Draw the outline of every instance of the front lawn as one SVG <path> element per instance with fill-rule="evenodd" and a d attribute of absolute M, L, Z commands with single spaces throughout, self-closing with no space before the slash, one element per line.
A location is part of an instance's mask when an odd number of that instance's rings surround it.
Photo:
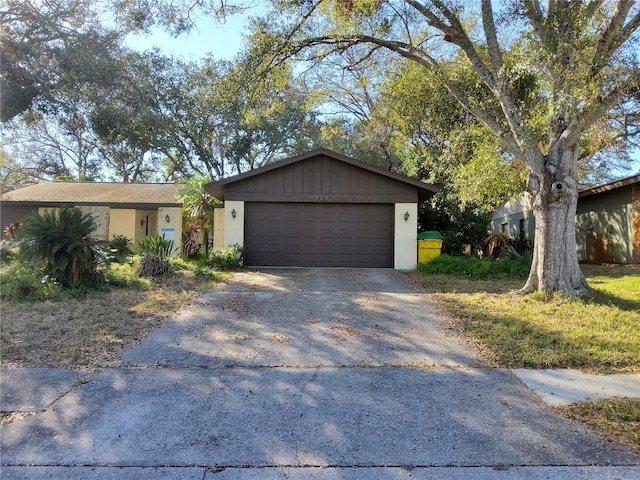
<path fill-rule="evenodd" d="M 499 366 L 513 368 L 576 368 L 591 372 L 605 373 L 640 372 L 640 266 L 584 266 L 583 271 L 593 291 L 587 299 L 570 299 L 555 295 L 519 295 L 516 290 L 524 284 L 524 280 L 473 280 L 446 275 L 434 275 L 414 271 L 410 276 L 422 287 L 432 293 L 438 305 L 454 317 L 455 327 L 464 335 L 483 347 L 487 360 Z"/>
<path fill-rule="evenodd" d="M 572 420 L 582 423 L 595 430 L 603 437 L 626 447 L 640 454 L 640 399 L 620 398 L 591 402 L 583 402 L 554 408 L 555 411 Z"/>
<path fill-rule="evenodd" d="M 0 323 L 0 346 L 2 366 L 20 367 L 68 367 L 72 368 L 116 366 L 120 364 L 122 352 L 128 347 L 140 342 L 149 332 L 163 325 L 178 309 L 188 306 L 199 293 L 229 274 L 203 270 L 201 265 L 179 261 L 175 265 L 177 271 L 159 279 L 141 279 L 121 265 L 113 265 L 109 275 L 113 280 L 111 286 L 101 291 L 78 292 L 61 290 L 49 291 L 51 299 L 35 301 L 31 298 L 21 302 L 3 300 Z M 14 266 L 3 266 L 0 272 L 4 289 L 10 281 L 3 273 Z M 36 291 L 33 295 L 42 296 L 42 291 Z"/>

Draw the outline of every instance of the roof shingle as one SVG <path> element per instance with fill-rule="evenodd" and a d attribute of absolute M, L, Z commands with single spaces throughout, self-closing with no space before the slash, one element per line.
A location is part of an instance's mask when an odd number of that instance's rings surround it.
<path fill-rule="evenodd" d="M 113 205 L 117 204 L 172 205 L 182 205 L 176 198 L 180 185 L 171 183 L 85 183 L 60 182 L 44 182 L 2 194 L 1 201 L 33 203 L 86 204 L 98 204 Z"/>

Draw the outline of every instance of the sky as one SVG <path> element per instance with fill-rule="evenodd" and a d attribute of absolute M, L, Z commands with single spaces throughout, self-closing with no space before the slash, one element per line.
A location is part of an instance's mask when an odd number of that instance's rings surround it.
<path fill-rule="evenodd" d="M 178 37 L 173 37 L 165 31 L 155 27 L 149 35 L 136 35 L 130 34 L 125 40 L 126 45 L 136 50 L 143 51 L 156 47 L 166 54 L 178 57 L 190 61 L 199 60 L 210 54 L 216 59 L 223 60 L 231 60 L 243 46 L 243 37 L 247 33 L 248 21 L 246 15 L 234 15 L 227 18 L 223 24 L 211 19 L 198 19 L 193 30 Z M 250 15 L 256 14 L 249 10 Z"/>

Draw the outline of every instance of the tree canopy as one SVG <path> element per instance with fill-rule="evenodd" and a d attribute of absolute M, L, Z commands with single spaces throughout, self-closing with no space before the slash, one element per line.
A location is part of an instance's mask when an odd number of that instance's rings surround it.
<path fill-rule="evenodd" d="M 640 24 L 640 8 L 637 3 L 624 0 L 587 2 L 555 0 L 544 3 L 534 0 L 499 2 L 483 0 L 477 5 L 462 1 L 428 0 L 314 0 L 303 2 L 274 1 L 275 15 L 257 26 L 253 39 L 256 47 L 278 52 L 281 57 L 301 57 L 308 62 L 318 62 L 330 56 L 367 46 L 356 63 L 381 49 L 390 51 L 428 71 L 460 106 L 496 137 L 501 149 L 522 163 L 528 172 L 527 188 L 535 197 L 536 241 L 531 275 L 523 291 L 558 290 L 570 295 L 583 294 L 587 285 L 579 268 L 575 248 L 574 216 L 576 211 L 578 172 L 581 145 L 598 122 L 609 117 L 615 109 L 637 109 L 640 69 L 638 65 L 638 28 Z"/>

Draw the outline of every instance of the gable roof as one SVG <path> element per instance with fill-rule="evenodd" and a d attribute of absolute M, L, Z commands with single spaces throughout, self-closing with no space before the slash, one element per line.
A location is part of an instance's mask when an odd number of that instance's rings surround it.
<path fill-rule="evenodd" d="M 579 198 L 581 198 L 592 195 L 612 190 L 626 186 L 640 183 L 640 173 L 634 175 L 603 184 L 593 186 L 591 185 L 584 189 L 580 189 L 579 194 Z"/>
<path fill-rule="evenodd" d="M 178 206 L 182 204 L 175 199 L 181 185 L 170 183 L 127 183 L 51 182 L 44 182 L 5 193 L 1 198 L 1 202 L 18 202 L 23 204 L 40 205 L 44 206 L 65 204 L 90 205 L 131 206 L 146 207 L 169 206 Z"/>
<path fill-rule="evenodd" d="M 330 150 L 325 148 L 318 148 L 303 154 L 278 161 L 250 171 L 209 183 L 204 186 L 205 190 L 213 196 L 220 200 L 224 200 L 225 186 L 240 181 L 278 169 L 321 155 L 362 169 L 418 188 L 420 193 L 420 197 L 430 196 L 438 192 L 438 188 L 434 186 L 387 170 Z"/>

